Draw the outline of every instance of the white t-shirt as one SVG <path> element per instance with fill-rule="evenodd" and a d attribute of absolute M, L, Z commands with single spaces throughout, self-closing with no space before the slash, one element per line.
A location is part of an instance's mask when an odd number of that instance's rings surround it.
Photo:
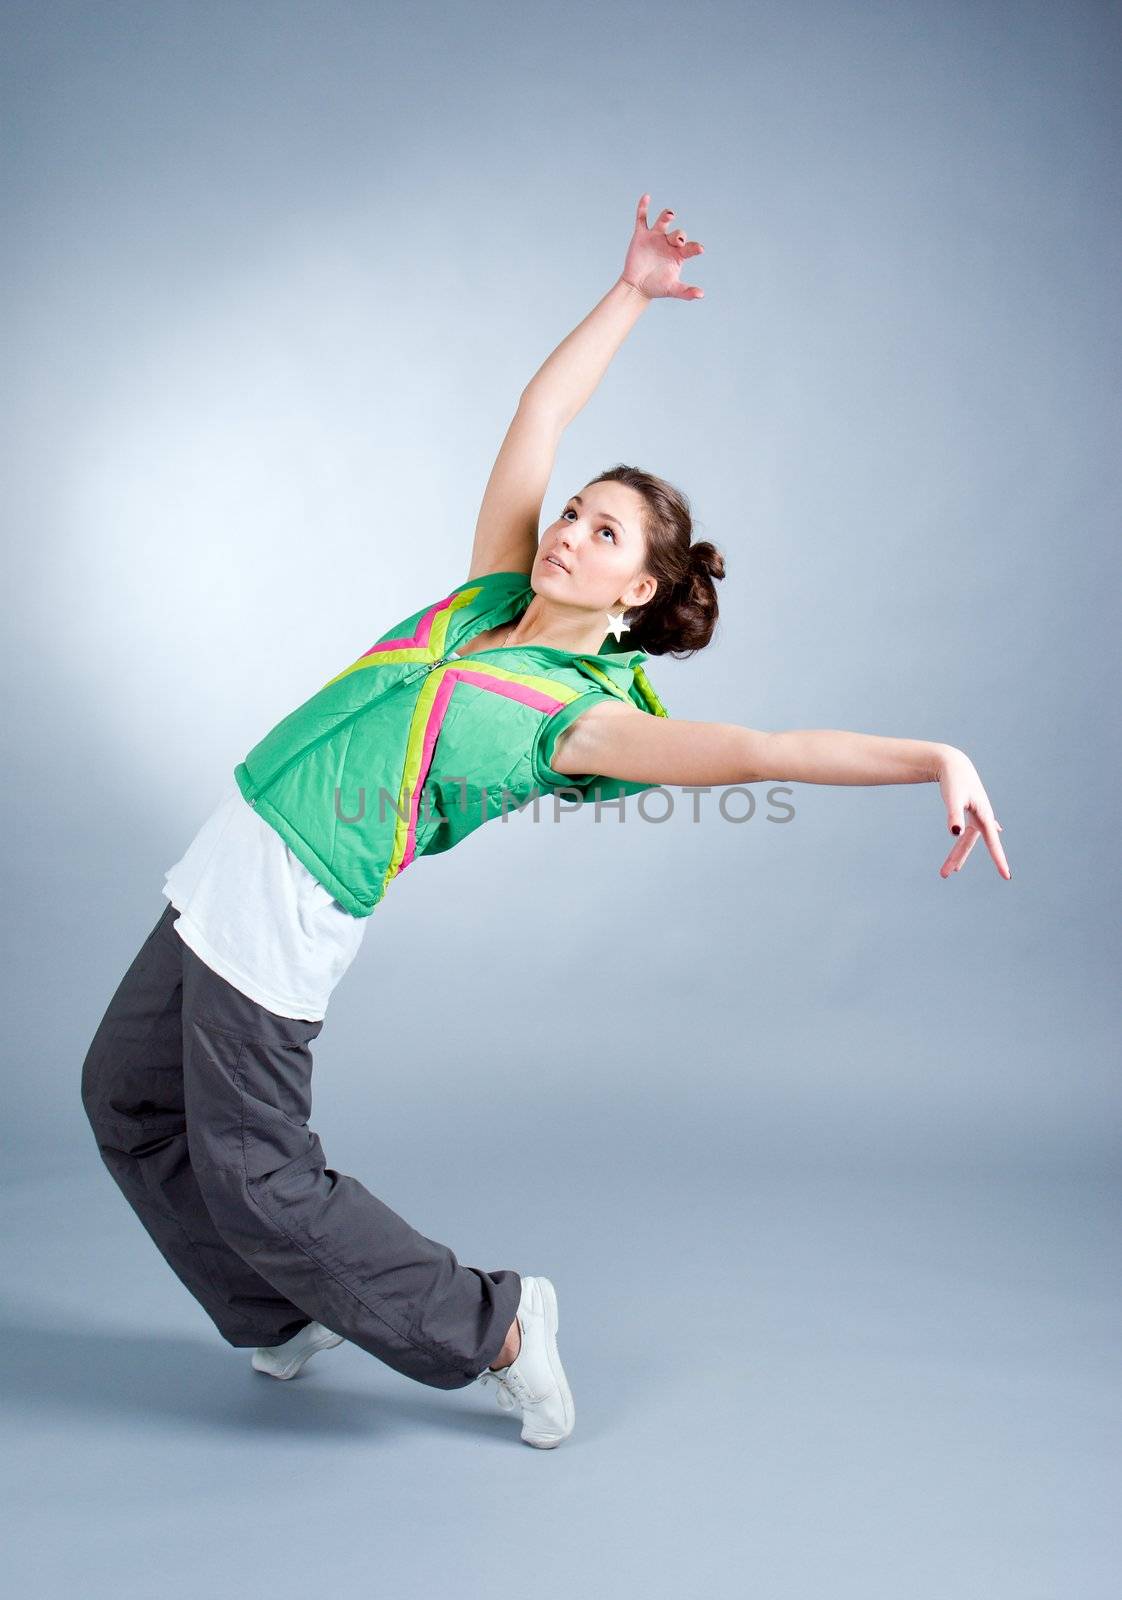
<path fill-rule="evenodd" d="M 282 837 L 246 802 L 234 781 L 197 834 L 181 859 L 166 871 L 163 893 L 180 913 L 173 925 L 184 941 L 206 965 L 247 996 L 274 1013 L 296 1019 L 323 1020 L 331 993 L 357 954 L 369 919 L 351 915 L 296 857 Z"/>

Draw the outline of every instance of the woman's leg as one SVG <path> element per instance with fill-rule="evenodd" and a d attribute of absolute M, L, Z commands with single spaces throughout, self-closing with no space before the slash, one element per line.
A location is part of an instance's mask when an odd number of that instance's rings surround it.
<path fill-rule="evenodd" d="M 187 949 L 172 926 L 176 911 L 170 901 L 117 989 L 91 1043 L 82 1069 L 82 1098 L 102 1159 L 170 1267 L 209 1315 L 226 1341 L 237 1347 L 276 1346 L 294 1334 L 312 1318 L 258 1275 L 219 1234 L 208 1212 L 191 1165 L 184 1108 L 182 1017 L 182 953 Z"/>
<path fill-rule="evenodd" d="M 300 1304 L 314 1318 L 404 1375 L 439 1389 L 464 1388 L 499 1356 L 519 1304 L 522 1282 L 518 1273 L 462 1266 L 450 1248 L 421 1234 L 353 1178 L 326 1166 L 320 1139 L 308 1126 L 311 1104 L 312 1043 L 323 1022 L 287 1019 L 260 1007 L 184 948 L 183 1003 L 185 1104 L 192 1165 L 214 1223 L 231 1246 L 281 1292 Z"/>

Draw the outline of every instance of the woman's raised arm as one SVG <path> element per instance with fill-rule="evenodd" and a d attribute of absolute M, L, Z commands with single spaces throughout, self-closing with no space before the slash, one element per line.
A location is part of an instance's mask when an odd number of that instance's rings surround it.
<path fill-rule="evenodd" d="M 938 782 L 945 802 L 948 828 L 958 839 L 939 871 L 944 878 L 959 869 L 981 835 L 1002 877 L 1012 878 L 998 835 L 1002 831 L 973 763 L 962 751 L 948 744 L 838 730 L 760 731 L 737 724 L 656 717 L 622 704 L 604 702 L 581 714 L 559 738 L 550 762 L 557 771 L 576 776 L 600 775 L 635 782 L 696 786 L 777 781 L 856 785 Z"/>
<path fill-rule="evenodd" d="M 638 204 L 633 233 L 621 275 L 588 316 L 561 342 L 530 381 L 522 396 L 552 413 L 564 428 L 578 414 L 598 385 L 617 350 L 651 300 L 664 297 L 693 300 L 703 297 L 704 290 L 680 282 L 680 273 L 686 261 L 704 250 L 700 243 L 689 241 L 680 229 L 669 232 L 674 214 L 669 208 L 660 213 L 653 228 L 647 225 L 648 194 L 642 196 Z"/>
<path fill-rule="evenodd" d="M 622 342 L 653 298 L 700 299 L 703 290 L 680 283 L 681 266 L 704 248 L 679 231 L 668 232 L 674 213 L 664 209 L 651 229 L 646 219 L 649 195 L 643 195 L 638 205 L 634 230 L 621 275 L 595 307 L 554 350 L 525 387 L 487 482 L 474 535 L 468 579 L 496 571 L 530 571 L 536 553 L 541 509 L 563 430 L 588 401 Z"/>

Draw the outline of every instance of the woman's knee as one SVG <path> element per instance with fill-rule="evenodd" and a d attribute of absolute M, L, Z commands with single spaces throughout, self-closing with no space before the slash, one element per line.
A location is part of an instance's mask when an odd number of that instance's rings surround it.
<path fill-rule="evenodd" d="M 240 1149 L 232 1142 L 201 1136 L 199 1130 L 189 1122 L 187 1129 L 188 1158 L 204 1204 L 219 1234 L 243 1255 L 260 1231 L 261 1219 L 248 1194 Z"/>

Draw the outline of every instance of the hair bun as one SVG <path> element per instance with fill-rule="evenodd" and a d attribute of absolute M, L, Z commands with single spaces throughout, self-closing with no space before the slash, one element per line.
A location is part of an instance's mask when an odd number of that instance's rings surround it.
<path fill-rule="evenodd" d="M 720 551 L 709 541 L 699 541 L 690 545 L 688 553 L 691 571 L 699 574 L 703 573 L 711 578 L 722 579 L 725 574 L 725 565 L 724 558 Z"/>

